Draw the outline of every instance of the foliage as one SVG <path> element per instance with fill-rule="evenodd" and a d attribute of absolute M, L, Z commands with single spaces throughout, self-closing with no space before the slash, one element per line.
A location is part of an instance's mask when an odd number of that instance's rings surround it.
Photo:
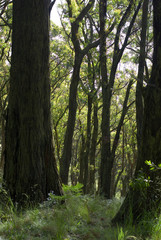
<path fill-rule="evenodd" d="M 130 186 L 134 189 L 143 191 L 149 187 L 150 185 L 150 181 L 151 181 L 149 176 L 147 177 L 146 177 L 144 172 L 140 170 L 137 176 L 138 177 L 134 179 L 130 184 Z"/>
<path fill-rule="evenodd" d="M 119 199 L 108 200 L 95 196 L 81 195 L 80 192 L 82 185 L 78 184 L 77 186 L 72 186 L 70 187 L 64 186 L 65 196 L 65 201 L 62 205 L 61 201 L 55 201 L 54 205 L 42 203 L 38 208 L 30 209 L 23 211 L 18 211 L 11 203 L 6 212 L 5 210 L 5 218 L 1 206 L 0 217 L 1 221 L 0 230 L 0 235 L 1 239 L 16 240 L 28 240 L 26 239 L 34 240 L 38 239 L 47 240 L 75 240 L 79 239 L 86 240 L 95 240 L 99 239 L 104 240 L 110 239 L 111 240 L 135 240 L 133 239 L 142 240 L 144 239 L 149 240 L 159 240 L 161 237 L 161 217 L 152 220 L 151 216 L 147 214 L 143 220 L 136 226 L 129 225 L 124 227 L 118 226 L 112 226 L 110 222 L 118 210 L 123 200 Z M 47 202 L 51 202 L 54 200 L 50 198 Z M 54 196 L 51 192 L 50 196 Z M 11 202 L 10 198 L 8 202 Z"/>
<path fill-rule="evenodd" d="M 158 166 L 149 160 L 150 161 L 146 160 L 145 163 L 150 167 L 150 171 L 154 171 L 161 170 L 161 164 L 158 164 Z"/>

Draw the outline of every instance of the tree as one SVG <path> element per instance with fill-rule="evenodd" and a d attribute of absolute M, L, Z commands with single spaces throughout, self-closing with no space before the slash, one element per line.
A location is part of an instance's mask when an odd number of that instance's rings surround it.
<path fill-rule="evenodd" d="M 110 104 L 109 98 L 110 94 L 110 88 L 108 88 L 107 63 L 106 65 L 107 60 L 106 51 L 106 33 L 105 35 L 106 27 L 106 21 L 107 1 L 101 0 L 100 3 L 99 9 L 100 17 L 100 63 L 102 86 L 103 110 L 102 108 L 102 126 L 101 124 L 102 135 L 101 157 L 100 177 L 101 193 L 110 198 L 109 194 L 110 190 L 109 186 L 111 181 L 111 171 L 112 167 L 108 164 L 110 161 L 110 147 L 111 149 L 110 142 L 110 127 L 109 129 L 110 123 L 109 124 L 110 118 L 110 108 L 109 104 Z"/>
<path fill-rule="evenodd" d="M 77 12 L 73 10 L 75 10 L 73 5 L 72 4 L 71 0 L 67 0 L 68 7 L 69 11 L 69 16 L 71 24 L 71 38 L 74 48 L 75 54 L 73 71 L 71 79 L 69 98 L 69 111 L 67 125 L 64 141 L 64 144 L 63 151 L 60 163 L 60 174 L 62 181 L 64 184 L 68 184 L 68 179 L 69 167 L 71 162 L 72 150 L 72 146 L 73 136 L 75 124 L 76 115 L 77 107 L 77 90 L 79 82 L 80 76 L 80 70 L 83 59 L 83 57 L 87 54 L 90 49 L 97 46 L 99 42 L 96 42 L 96 44 L 92 42 L 92 38 L 90 42 L 85 48 L 82 49 L 80 43 L 81 41 L 79 37 L 79 30 L 80 24 L 83 19 L 88 12 L 93 6 L 94 4 L 94 0 L 90 0 L 88 4 L 83 8 L 77 16 Z"/>
<path fill-rule="evenodd" d="M 79 175 L 83 175 L 83 181 L 82 182 L 84 186 L 83 189 L 84 193 L 86 193 L 94 191 L 95 169 L 95 161 L 96 149 L 98 130 L 98 121 L 97 117 L 98 105 L 97 100 L 98 102 L 97 95 L 100 86 L 97 87 L 97 75 L 96 75 L 98 67 L 96 62 L 94 61 L 95 57 L 91 50 L 87 55 L 86 59 L 84 59 L 84 67 L 82 67 L 81 85 L 82 89 L 87 96 L 86 104 L 87 104 L 86 130 L 84 147 L 85 145 L 84 154 L 82 158 L 83 162 L 83 168 L 84 169 L 80 168 L 81 172 L 83 169 L 83 174 L 82 173 Z M 92 120 L 92 113 L 93 115 L 93 123 Z M 92 125 L 93 127 L 93 133 L 92 130 Z M 96 52 L 96 50 L 93 51 Z"/>
<path fill-rule="evenodd" d="M 61 152 L 62 152 L 65 129 L 64 127 L 66 123 L 67 119 L 68 107 L 68 94 L 70 79 L 70 74 L 72 70 L 73 58 L 73 51 L 69 47 L 67 38 L 62 27 L 56 25 L 52 23 L 50 27 L 50 53 L 51 51 L 50 58 L 50 67 L 51 89 L 51 101 L 52 121 L 54 132 L 55 152 L 57 159 L 60 163 Z"/>
<path fill-rule="evenodd" d="M 0 4 L 0 121 L 1 141 L 0 139 L 1 145 L 1 154 L 0 167 L 3 171 L 4 164 L 4 160 L 5 140 L 5 127 L 6 109 L 8 97 L 8 90 L 9 70 L 10 61 L 11 41 L 11 32 L 12 12 L 12 6 L 10 1 L 1 1 Z"/>
<path fill-rule="evenodd" d="M 7 118 L 6 129 L 6 146 L 5 155 L 4 180 L 11 196 L 14 202 L 22 203 L 27 200 L 35 202 L 39 202 L 46 199 L 49 192 L 53 190 L 55 194 L 61 195 L 62 191 L 57 171 L 52 142 L 52 136 L 50 118 L 50 95 L 49 72 L 49 17 L 48 0 L 15 0 L 13 3 L 13 22 L 12 45 L 11 71 L 10 78 L 10 87 Z"/>
<path fill-rule="evenodd" d="M 138 5 L 135 10 L 126 32 L 125 37 L 123 43 L 121 43 L 121 34 L 123 29 L 124 29 L 130 15 L 132 11 L 134 3 L 133 0 L 131 0 L 119 23 L 116 30 L 112 63 L 109 78 L 109 80 L 107 76 L 106 57 L 106 50 L 105 45 L 106 47 L 105 34 L 105 18 L 104 20 L 106 13 L 106 7 L 104 1 L 100 2 L 100 38 L 103 40 L 100 40 L 100 51 L 101 59 L 100 59 L 102 79 L 102 95 L 103 99 L 102 122 L 102 141 L 101 156 L 100 179 L 100 190 L 101 194 L 110 199 L 111 185 L 111 174 L 115 157 L 115 155 L 118 144 L 121 128 L 123 124 L 125 115 L 126 115 L 128 109 L 127 105 L 131 87 L 133 82 L 131 80 L 129 83 L 124 101 L 122 113 L 119 123 L 117 127 L 116 134 L 112 145 L 111 142 L 110 125 L 111 105 L 112 93 L 115 81 L 116 73 L 118 65 L 120 62 L 123 55 L 124 51 L 128 44 L 128 41 L 132 31 L 133 26 L 140 8 L 141 6 L 141 1 L 139 1 Z M 102 24 L 102 31 L 101 29 Z"/>
<path fill-rule="evenodd" d="M 144 0 L 143 4 L 142 17 L 142 26 L 141 33 L 140 48 L 139 65 L 138 72 L 138 76 L 136 90 L 136 112 L 137 130 L 137 141 L 138 157 L 139 160 L 140 155 L 141 147 L 140 149 L 141 144 L 142 132 L 143 111 L 144 111 L 143 102 L 143 84 L 144 72 L 145 64 L 146 50 L 145 45 L 146 47 L 146 38 L 147 28 L 148 14 L 148 10 L 149 0 Z"/>
<path fill-rule="evenodd" d="M 133 216 L 133 221 L 138 221 L 143 215 L 145 211 L 149 211 L 157 208 L 160 202 L 160 190 L 158 193 L 158 187 L 157 183 L 160 182 L 160 169 L 150 170 L 149 166 L 146 163 L 146 161 L 152 162 L 154 166 L 158 166 L 161 162 L 161 113 L 160 109 L 161 103 L 161 91 L 160 93 L 161 81 L 160 75 L 161 67 L 161 31 L 160 27 L 161 21 L 161 1 L 153 0 L 153 22 L 154 42 L 153 65 L 150 80 L 144 90 L 144 109 L 141 144 L 140 156 L 137 162 L 135 177 L 137 178 L 141 170 L 145 179 L 150 179 L 150 180 L 143 198 L 143 188 L 135 188 L 135 186 L 129 190 L 124 202 L 119 211 L 113 220 L 113 222 L 124 222 L 128 217 L 129 212 L 131 212 Z"/>

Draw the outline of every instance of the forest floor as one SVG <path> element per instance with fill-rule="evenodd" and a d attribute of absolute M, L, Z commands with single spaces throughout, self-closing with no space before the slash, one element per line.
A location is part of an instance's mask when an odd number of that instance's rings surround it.
<path fill-rule="evenodd" d="M 9 199 L 7 204 L 3 205 L 0 205 L 0 217 L 1 221 L 0 228 L 0 240 L 36 240 L 40 239 L 45 240 L 119 240 L 161 240 L 161 218 L 153 220 L 144 219 L 138 226 L 132 226 L 130 223 L 124 227 L 111 227 L 111 220 L 118 210 L 122 202 L 121 199 L 106 200 L 97 196 L 81 195 L 79 187 L 65 187 L 65 197 L 57 197 L 53 194 L 49 194 L 48 200 L 36 208 L 29 208 L 24 211 L 18 211 Z M 61 203 L 63 199 L 64 203 L 62 205 Z"/>

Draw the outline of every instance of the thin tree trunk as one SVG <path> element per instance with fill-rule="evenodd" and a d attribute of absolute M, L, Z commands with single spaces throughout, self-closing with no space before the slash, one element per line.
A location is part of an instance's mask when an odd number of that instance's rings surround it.
<path fill-rule="evenodd" d="M 85 163 L 84 166 L 85 170 L 84 168 L 84 182 L 83 180 L 84 188 L 83 188 L 85 195 L 88 192 L 89 188 L 89 180 L 88 182 L 89 178 L 88 179 L 89 175 L 88 171 L 89 159 L 90 148 L 91 136 L 91 122 L 92 106 L 92 97 L 89 92 L 88 97 L 88 105 L 87 122 L 87 128 L 86 145 L 86 149 L 85 153 L 84 162 Z"/>
<path fill-rule="evenodd" d="M 91 145 L 89 160 L 90 164 L 89 175 L 89 189 L 90 193 L 94 193 L 95 185 L 95 166 L 96 150 L 97 145 L 98 129 L 98 104 L 96 99 L 96 102 L 94 104 L 94 110 L 93 123 L 94 121 L 93 126 L 94 124 L 93 128 L 93 132 L 92 136 Z"/>
<path fill-rule="evenodd" d="M 0 95 L 0 109 L 1 113 L 0 115 L 1 115 L 0 119 L 1 127 L 1 155 L 0 164 L 0 168 L 3 172 L 4 167 L 5 157 L 5 122 L 6 124 L 5 116 L 5 112 L 3 104 L 2 93 Z"/>
<path fill-rule="evenodd" d="M 79 159 L 80 165 L 79 180 L 79 182 L 83 184 L 84 174 L 84 169 L 85 169 L 84 165 L 84 161 L 85 147 L 85 138 L 82 132 L 82 141 L 80 149 Z"/>
<path fill-rule="evenodd" d="M 2 169 L 4 169 L 5 155 L 5 120 L 3 116 L 1 118 L 1 147 L 2 145 L 1 154 L 0 169 L 4 170 Z"/>
<path fill-rule="evenodd" d="M 82 50 L 80 44 L 81 40 L 79 38 L 79 25 L 80 23 L 87 14 L 89 10 L 93 7 L 95 0 L 89 0 L 88 4 L 83 8 L 77 17 L 75 17 L 75 13 L 73 12 L 71 0 L 67 0 L 69 13 L 69 17 L 71 21 L 71 39 L 74 47 L 75 53 L 75 59 L 72 78 L 71 81 L 69 97 L 69 113 L 68 118 L 67 127 L 65 135 L 63 152 L 62 154 L 60 168 L 60 174 L 62 181 L 64 184 L 68 184 L 68 180 L 69 168 L 71 162 L 72 150 L 72 143 L 75 124 L 77 105 L 77 99 L 76 101 L 77 93 L 77 89 L 79 82 L 79 77 L 81 64 L 84 56 L 88 53 L 90 49 L 98 46 L 99 42 L 99 40 L 95 41 L 96 42 L 91 42 L 83 49 Z"/>
<path fill-rule="evenodd" d="M 72 149 L 72 143 L 74 131 L 76 115 L 77 107 L 77 89 L 79 81 L 80 75 L 79 77 L 80 72 L 80 68 L 82 60 L 82 55 L 81 57 L 79 53 L 76 53 L 75 56 L 75 62 L 73 70 L 73 73 L 71 81 L 69 97 L 69 112 L 67 125 L 66 134 L 65 132 L 64 146 L 62 156 L 60 160 L 60 176 L 63 183 L 67 185 L 68 183 L 68 179 L 69 169 L 71 161 Z"/>

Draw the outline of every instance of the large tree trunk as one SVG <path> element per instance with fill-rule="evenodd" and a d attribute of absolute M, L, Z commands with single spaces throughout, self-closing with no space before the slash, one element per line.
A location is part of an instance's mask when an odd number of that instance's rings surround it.
<path fill-rule="evenodd" d="M 106 37 L 105 30 L 107 1 L 101 0 L 100 3 L 99 7 L 100 11 L 99 15 L 100 17 L 100 66 L 101 70 L 102 86 L 103 110 L 102 108 L 102 123 L 101 127 L 102 133 L 102 137 L 101 156 L 100 177 L 100 187 L 101 195 L 102 193 L 105 197 L 110 198 L 110 194 L 111 176 L 111 172 L 112 168 L 110 160 L 111 151 L 110 146 L 110 105 L 109 107 L 110 102 L 109 98 L 111 94 L 110 95 L 110 90 L 108 86 L 107 70 L 106 61 Z"/>
<path fill-rule="evenodd" d="M 149 211 L 157 207 L 160 202 L 160 191 L 157 185 L 155 185 L 158 180 L 160 181 L 161 176 L 160 174 L 160 170 L 154 172 L 149 170 L 149 167 L 145 163 L 146 160 L 150 161 L 157 165 L 161 163 L 161 90 L 161 75 L 160 77 L 161 69 L 161 27 L 160 29 L 161 21 L 161 2 L 157 0 L 153 0 L 154 18 L 153 22 L 154 34 L 154 47 L 153 64 L 152 73 L 150 81 L 145 90 L 144 103 L 144 109 L 143 128 L 141 146 L 141 153 L 136 169 L 136 178 L 141 168 L 145 177 L 150 176 L 151 181 L 150 185 L 147 189 L 145 198 L 142 193 L 143 189 L 141 187 L 140 189 L 130 188 L 129 192 L 120 210 L 113 220 L 115 222 L 123 222 L 128 219 L 129 213 L 132 213 L 134 221 L 139 220 L 143 215 L 145 211 Z"/>
<path fill-rule="evenodd" d="M 136 113 L 137 131 L 137 142 L 138 156 L 138 160 L 139 160 L 141 152 L 141 147 L 142 133 L 143 115 L 144 108 L 143 103 L 143 80 L 144 76 L 145 56 L 146 37 L 147 28 L 148 12 L 148 10 L 149 0 L 144 0 L 143 6 L 142 17 L 142 27 L 141 32 L 140 51 L 139 62 L 138 73 L 138 77 L 136 89 Z"/>
<path fill-rule="evenodd" d="M 52 191 L 59 196 L 62 192 L 57 171 L 52 142 L 52 135 L 50 119 L 50 95 L 49 72 L 49 28 L 48 5 L 48 0 L 13 0 L 13 24 L 12 47 L 11 73 L 10 80 L 10 88 L 8 108 L 8 114 L 6 128 L 6 148 L 5 157 L 4 180 L 9 191 L 12 199 L 17 202 L 25 201 L 26 197 L 31 201 L 38 202 L 45 200 L 49 192 Z"/>

